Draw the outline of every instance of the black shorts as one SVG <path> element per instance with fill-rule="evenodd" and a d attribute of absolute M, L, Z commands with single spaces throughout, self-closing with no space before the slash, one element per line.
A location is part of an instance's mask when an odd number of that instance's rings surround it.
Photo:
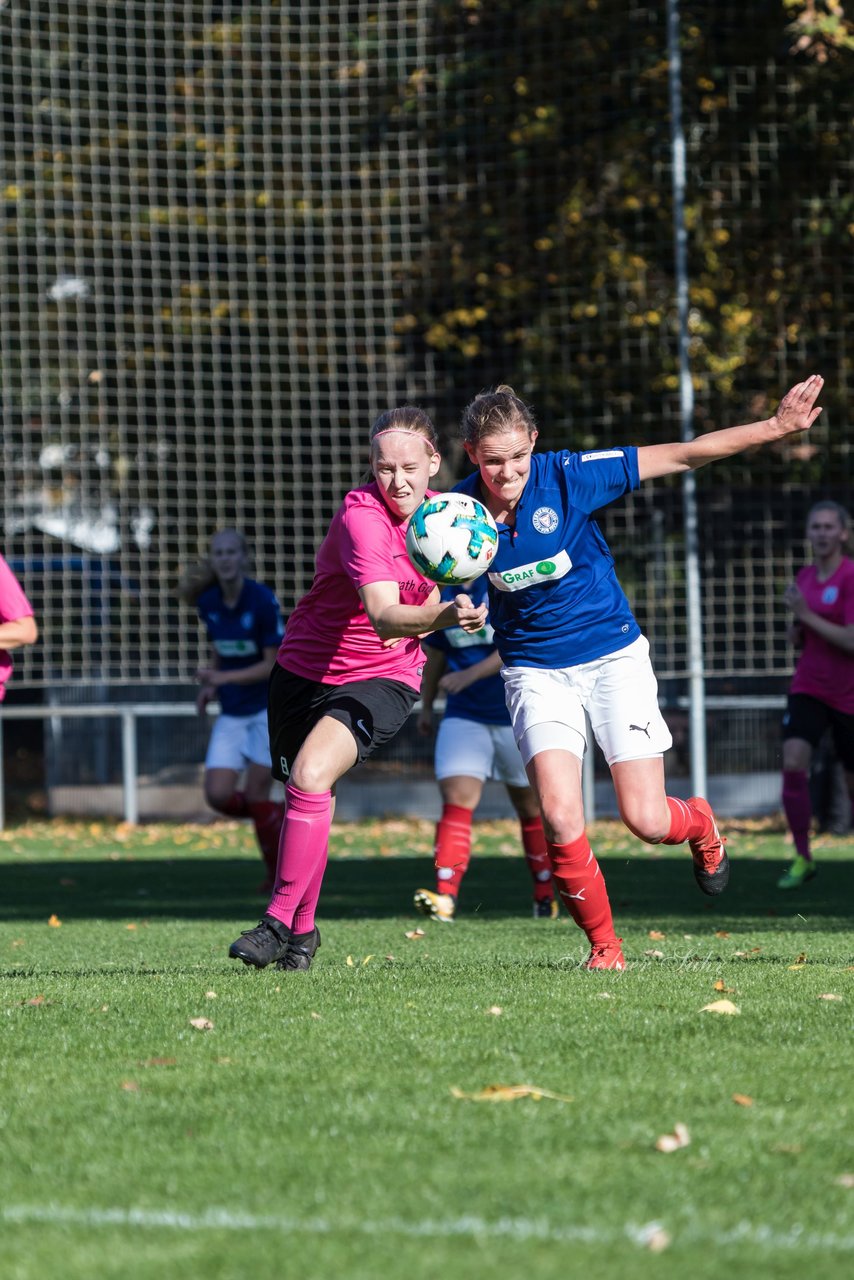
<path fill-rule="evenodd" d="M 417 692 L 401 682 L 379 678 L 338 685 L 325 684 L 293 674 L 275 663 L 270 677 L 268 691 L 268 723 L 273 776 L 282 781 L 287 781 L 293 762 L 308 735 L 321 718 L 327 716 L 339 721 L 349 729 L 357 745 L 358 763 L 362 763 L 381 745 L 395 736 L 405 723 L 418 697 Z"/>
<path fill-rule="evenodd" d="M 789 694 L 787 705 L 782 724 L 782 740 L 797 738 L 806 741 L 815 749 L 828 728 L 831 729 L 837 756 L 847 772 L 854 772 L 854 715 L 837 710 L 821 700 L 806 694 Z"/>

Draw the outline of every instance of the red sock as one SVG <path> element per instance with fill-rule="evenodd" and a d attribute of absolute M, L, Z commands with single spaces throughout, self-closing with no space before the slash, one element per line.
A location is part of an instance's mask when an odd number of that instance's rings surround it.
<path fill-rule="evenodd" d="M 537 902 L 551 899 L 554 895 L 550 861 L 541 819 L 537 816 L 529 819 L 520 819 L 522 841 L 527 865 L 534 883 L 534 898 Z"/>
<path fill-rule="evenodd" d="M 806 859 L 811 861 L 810 830 L 812 818 L 812 808 L 807 771 L 783 770 L 782 801 L 785 815 L 793 837 L 795 848 L 798 854 Z"/>
<path fill-rule="evenodd" d="M 461 806 L 444 803 L 441 816 L 436 828 L 434 852 L 434 864 L 436 871 L 437 892 L 454 896 L 458 895 L 461 881 L 468 867 L 471 853 L 472 811 Z"/>
<path fill-rule="evenodd" d="M 286 807 L 280 803 L 266 800 L 248 804 L 249 812 L 253 822 L 256 838 L 271 882 L 275 882 L 278 858 L 279 838 Z"/>
<path fill-rule="evenodd" d="M 575 840 L 566 844 L 558 844 L 548 841 L 547 846 L 551 862 L 553 880 L 561 899 L 578 925 L 582 928 L 593 946 L 614 941 L 615 937 L 611 910 L 603 875 L 585 834 Z"/>
<path fill-rule="evenodd" d="M 246 798 L 245 793 L 241 791 L 234 791 L 226 801 L 214 806 L 217 811 L 232 817 L 245 817 L 249 816 L 250 810 Z"/>
<path fill-rule="evenodd" d="M 290 927 L 296 910 L 307 903 L 307 892 L 311 886 L 316 901 L 320 891 L 320 882 L 325 861 L 331 822 L 332 800 L 331 790 L 320 793 L 305 793 L 289 783 L 286 787 L 286 810 L 280 837 L 276 885 L 268 909 L 268 914 Z"/>
<path fill-rule="evenodd" d="M 670 814 L 670 827 L 667 835 L 654 842 L 669 845 L 678 845 L 688 840 L 709 834 L 711 830 L 710 820 L 689 802 L 667 796 L 667 803 Z"/>

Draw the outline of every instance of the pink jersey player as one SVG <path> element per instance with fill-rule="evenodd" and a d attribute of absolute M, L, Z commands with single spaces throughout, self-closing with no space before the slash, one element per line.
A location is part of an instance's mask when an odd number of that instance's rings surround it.
<path fill-rule="evenodd" d="M 341 777 L 396 734 L 408 718 L 419 691 L 423 658 L 418 636 L 455 625 L 474 632 L 484 626 L 486 610 L 461 593 L 450 603 L 440 601 L 438 589 L 413 569 L 404 550 L 407 522 L 428 492 L 428 483 L 440 466 L 434 425 L 421 408 L 405 406 L 382 413 L 369 433 L 373 482 L 347 493 L 318 552 L 313 585 L 291 614 L 269 684 L 268 713 L 273 773 L 286 784 L 286 810 L 280 836 L 276 882 L 267 911 L 257 926 L 242 933 L 229 949 L 229 956 L 259 969 L 275 962 L 281 971 L 308 970 L 320 942 L 315 914 L 326 864 L 334 786 Z"/>
<path fill-rule="evenodd" d="M 13 662 L 9 651 L 35 642 L 39 636 L 32 608 L 20 584 L 4 558 L 0 554 L 0 702 L 5 696 L 5 688 L 13 669 Z"/>
<path fill-rule="evenodd" d="M 779 889 L 798 889 L 816 874 L 810 839 L 812 815 L 809 775 L 814 750 L 827 730 L 832 731 L 836 752 L 845 772 L 849 790 L 854 800 L 854 562 L 846 556 L 850 529 L 849 513 L 833 500 L 816 503 L 808 514 L 806 532 L 813 551 L 813 565 L 802 568 L 785 593 L 785 601 L 794 616 L 789 638 L 802 649 L 791 684 L 783 725 L 783 806 L 796 849 L 795 860 L 778 881 Z"/>

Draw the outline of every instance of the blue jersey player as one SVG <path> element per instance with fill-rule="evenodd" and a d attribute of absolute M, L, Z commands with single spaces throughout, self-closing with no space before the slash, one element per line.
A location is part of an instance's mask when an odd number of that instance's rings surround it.
<path fill-rule="evenodd" d="M 790 389 L 770 419 L 705 434 L 687 442 L 533 454 L 538 431 L 530 408 L 507 386 L 477 397 L 464 411 L 461 428 L 466 453 L 478 470 L 456 487 L 484 502 L 497 522 L 500 542 L 489 571 L 489 604 L 515 738 L 540 805 L 556 891 L 590 942 L 587 969 L 623 969 L 622 939 L 616 937 L 605 883 L 585 832 L 581 778 L 586 741 L 586 714 L 610 768 L 621 818 L 632 832 L 647 843 L 689 844 L 697 883 L 705 893 L 718 894 L 726 887 L 729 871 L 725 848 L 710 807 L 702 796 L 681 801 L 666 795 L 663 756 L 672 740 L 660 711 L 648 647 L 616 576 L 612 555 L 591 514 L 645 481 L 689 470 L 808 429 L 821 411 L 814 405 L 824 381 L 816 375 Z"/>
<path fill-rule="evenodd" d="M 210 662 L 195 673 L 200 686 L 197 705 L 202 714 L 211 700 L 218 698 L 222 710 L 212 730 L 205 762 L 205 798 L 212 808 L 231 817 L 251 817 L 268 874 L 262 890 L 270 889 L 275 875 L 283 806 L 271 800 L 272 777 L 267 720 L 267 683 L 284 630 L 277 598 L 268 587 L 246 576 L 249 551 L 242 533 L 225 528 L 212 536 L 206 570 L 184 597 L 194 601 L 211 645 Z"/>
<path fill-rule="evenodd" d="M 488 777 L 502 782 L 519 819 L 523 849 L 533 883 L 533 917 L 551 919 L 558 914 L 537 798 L 531 789 L 513 736 L 491 623 L 471 634 L 457 627 L 431 633 L 423 642 L 426 658 L 421 686 L 421 708 L 418 719 L 418 732 L 431 735 L 434 727 L 434 702 L 438 693 L 446 694 L 446 705 L 435 743 L 434 766 L 443 806 L 436 828 L 434 850 L 436 889 L 417 889 L 414 898 L 416 908 L 431 919 L 446 923 L 454 920 L 460 887 L 471 857 L 473 816 Z M 484 576 L 463 587 L 475 606 L 486 601 L 487 581 Z M 442 597 L 451 601 L 459 588 L 446 588 Z"/>

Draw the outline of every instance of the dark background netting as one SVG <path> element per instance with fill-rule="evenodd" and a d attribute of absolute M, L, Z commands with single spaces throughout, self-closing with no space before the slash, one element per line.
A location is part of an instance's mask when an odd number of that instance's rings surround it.
<path fill-rule="evenodd" d="M 544 447 L 662 441 L 679 435 L 665 5 L 622 0 L 401 0 L 385 3 L 0 3 L 2 190 L 0 344 L 3 414 L 3 546 L 36 606 L 44 639 L 19 660 L 14 686 L 172 684 L 190 678 L 202 643 L 196 617 L 174 600 L 174 579 L 219 525 L 237 524 L 254 543 L 257 575 L 277 588 L 286 611 L 310 583 L 315 548 L 341 495 L 363 472 L 368 425 L 379 410 L 408 398 L 426 405 L 443 431 L 447 482 L 461 473 L 454 423 L 470 395 L 500 380 L 512 383 L 538 410 Z M 847 335 L 854 290 L 854 182 L 852 178 L 852 29 L 836 7 L 814 6 L 830 22 L 822 35 L 803 4 L 726 2 L 681 5 L 693 370 L 698 431 L 767 415 L 788 385 L 816 369 L 826 376 L 825 412 L 811 439 L 700 473 L 706 660 L 716 689 L 777 690 L 790 665 L 779 591 L 804 557 L 803 515 L 818 495 L 848 501 L 852 470 Z M 624 582 L 652 641 L 665 690 L 684 670 L 681 491 L 674 480 L 622 501 L 602 516 Z"/>

